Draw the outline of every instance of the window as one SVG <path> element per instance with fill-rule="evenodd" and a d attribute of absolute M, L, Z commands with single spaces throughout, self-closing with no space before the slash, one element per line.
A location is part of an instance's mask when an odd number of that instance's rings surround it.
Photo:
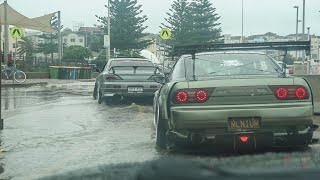
<path fill-rule="evenodd" d="M 73 42 L 76 42 L 75 38 L 73 38 L 69 41 Z"/>
<path fill-rule="evenodd" d="M 180 58 L 182 59 L 179 59 L 174 68 L 171 76 L 172 80 L 176 80 L 185 78 L 186 74 L 185 73 L 185 58 Z"/>
<path fill-rule="evenodd" d="M 14 43 L 13 44 L 13 48 L 18 48 L 18 44 Z"/>
<path fill-rule="evenodd" d="M 79 42 L 82 43 L 83 41 L 82 37 L 80 40 L 79 38 Z"/>
<path fill-rule="evenodd" d="M 64 38 L 64 43 L 67 43 L 67 38 Z"/>

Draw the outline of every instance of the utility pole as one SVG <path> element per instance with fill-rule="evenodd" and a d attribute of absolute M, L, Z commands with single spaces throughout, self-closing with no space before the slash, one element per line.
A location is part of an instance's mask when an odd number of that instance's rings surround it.
<path fill-rule="evenodd" d="M 7 0 L 5 0 L 4 3 L 4 41 L 5 39 L 4 48 L 4 64 L 8 64 L 8 60 L 9 48 L 9 31 L 8 33 L 9 27 L 8 22 L 7 7 L 8 7 Z"/>
<path fill-rule="evenodd" d="M 2 26 L 0 23 L 0 61 L 2 65 Z M 0 13 L 0 19 L 1 17 L 1 11 Z"/>
<path fill-rule="evenodd" d="M 58 13 L 58 58 L 59 64 L 61 67 L 62 63 L 62 43 L 61 28 L 61 14 L 59 10 Z"/>
<path fill-rule="evenodd" d="M 302 40 L 305 40 L 305 20 L 306 22 L 305 15 L 305 0 L 303 0 L 303 18 L 302 33 L 303 35 Z M 303 63 L 304 65 L 305 59 L 305 54 L 306 56 L 305 51 L 302 52 L 302 57 Z"/>
<path fill-rule="evenodd" d="M 310 74 L 311 72 L 311 60 L 310 56 L 311 58 L 311 54 L 308 59 L 310 60 L 308 61 L 307 62 L 307 67 L 308 65 L 307 69 L 307 73 Z M 308 41 L 311 41 L 310 32 L 310 27 L 306 28 L 308 29 Z M 312 54 L 312 48 L 310 53 Z"/>
<path fill-rule="evenodd" d="M 111 33 L 110 27 L 111 29 L 110 21 L 111 23 L 110 16 L 110 0 L 108 0 L 108 42 L 109 40 L 108 45 L 109 45 L 106 50 L 107 51 L 106 54 L 106 59 L 107 63 L 109 61 L 111 56 L 110 54 L 111 50 L 110 52 L 111 46 L 111 37 L 110 33 Z"/>
<path fill-rule="evenodd" d="M 295 7 L 297 11 L 296 14 L 297 18 L 296 16 L 296 41 L 298 41 L 298 33 L 299 19 L 299 6 L 294 6 L 294 9 Z M 298 51 L 296 51 L 296 60 L 298 60 Z"/>
<path fill-rule="evenodd" d="M 303 25 L 302 30 L 303 36 L 303 40 L 305 40 L 305 20 L 306 22 L 305 15 L 305 8 L 306 4 L 305 6 L 305 0 L 303 0 L 303 23 L 302 27 Z"/>
<path fill-rule="evenodd" d="M 245 42 L 244 41 L 244 1 L 242 0 L 242 30 L 241 43 Z"/>

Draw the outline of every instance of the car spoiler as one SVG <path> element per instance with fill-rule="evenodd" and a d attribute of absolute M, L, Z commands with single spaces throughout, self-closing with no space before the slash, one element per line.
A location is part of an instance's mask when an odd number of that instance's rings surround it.
<path fill-rule="evenodd" d="M 134 68 L 135 70 L 140 67 L 149 68 L 151 69 L 152 68 L 156 69 L 154 70 L 154 74 L 156 74 L 157 70 L 161 70 L 157 67 L 155 66 L 114 66 L 110 68 L 109 71 L 112 70 L 112 73 L 115 74 L 116 74 L 115 71 L 116 68 L 121 68 L 125 67 Z"/>
<path fill-rule="evenodd" d="M 204 52 L 230 51 L 240 51 L 261 50 L 277 50 L 286 52 L 290 51 L 294 51 L 305 50 L 308 57 L 310 55 L 311 49 L 311 41 L 288 41 L 286 42 L 273 42 L 251 43 L 246 43 L 224 44 L 218 44 L 194 45 L 177 45 L 173 47 L 173 55 L 177 55 L 194 54 Z"/>
<path fill-rule="evenodd" d="M 303 50 L 305 51 L 307 56 L 310 56 L 311 52 L 311 41 L 288 41 L 286 42 L 273 42 L 251 43 L 245 43 L 225 44 L 221 44 L 213 43 L 215 44 L 195 45 L 177 45 L 173 47 L 173 51 L 172 55 L 174 56 L 178 56 L 190 54 L 192 55 L 193 65 L 193 73 L 195 72 L 195 63 L 196 55 L 197 53 L 206 52 L 216 52 L 221 51 L 219 52 L 228 51 L 242 51 L 265 50 L 275 50 L 284 51 L 284 60 L 286 59 L 287 53 L 289 51 L 298 51 Z M 286 67 L 286 61 L 284 61 L 283 67 L 284 70 Z M 283 74 L 284 78 L 286 76 L 285 71 Z M 193 74 L 193 79 L 195 80 L 195 74 Z"/>

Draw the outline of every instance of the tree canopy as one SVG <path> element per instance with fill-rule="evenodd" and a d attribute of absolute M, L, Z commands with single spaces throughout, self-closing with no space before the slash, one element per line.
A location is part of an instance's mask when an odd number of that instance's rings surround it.
<path fill-rule="evenodd" d="M 21 39 L 22 41 L 17 42 L 19 43 L 18 54 L 23 55 L 25 54 L 26 56 L 27 61 L 31 61 L 33 57 L 33 54 L 36 50 L 36 48 L 32 40 L 27 37 L 22 37 Z"/>
<path fill-rule="evenodd" d="M 143 24 L 148 20 L 147 16 L 141 14 L 143 11 L 141 9 L 142 5 L 138 5 L 137 0 L 110 0 L 111 28 L 111 48 L 116 48 L 121 50 L 140 49 L 144 48 L 150 44 L 150 40 L 145 40 L 143 39 L 147 34 L 143 31 L 148 27 Z M 97 16 L 100 28 L 104 29 L 105 32 L 107 32 L 108 24 L 107 17 L 103 17 Z"/>
<path fill-rule="evenodd" d="M 88 49 L 84 47 L 76 45 L 74 46 L 70 46 L 64 49 L 63 59 L 76 60 L 84 60 L 89 58 L 92 57 L 92 52 Z"/>
<path fill-rule="evenodd" d="M 167 14 L 168 18 L 165 18 L 166 23 L 161 24 L 172 29 L 173 35 L 172 39 L 168 43 L 170 46 L 180 44 L 202 44 L 216 42 L 221 42 L 221 32 L 220 23 L 218 23 L 220 16 L 215 12 L 216 10 L 213 5 L 209 0 L 195 0 L 190 3 L 184 0 L 175 0 L 172 4 L 171 8 Z"/>

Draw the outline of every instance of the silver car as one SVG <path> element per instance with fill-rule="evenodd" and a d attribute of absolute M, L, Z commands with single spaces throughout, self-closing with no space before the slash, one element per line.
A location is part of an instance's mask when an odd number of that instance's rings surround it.
<path fill-rule="evenodd" d="M 138 103 L 143 102 L 150 100 L 152 102 L 153 97 L 155 92 L 159 89 L 160 85 L 154 81 L 154 77 L 159 76 L 164 76 L 156 66 L 150 61 L 146 59 L 130 58 L 118 58 L 114 59 L 110 59 L 102 71 L 98 70 L 100 73 L 96 79 L 93 96 L 97 100 L 100 105 L 103 101 L 107 104 L 117 104 L 122 101 L 131 103 L 132 102 Z"/>

